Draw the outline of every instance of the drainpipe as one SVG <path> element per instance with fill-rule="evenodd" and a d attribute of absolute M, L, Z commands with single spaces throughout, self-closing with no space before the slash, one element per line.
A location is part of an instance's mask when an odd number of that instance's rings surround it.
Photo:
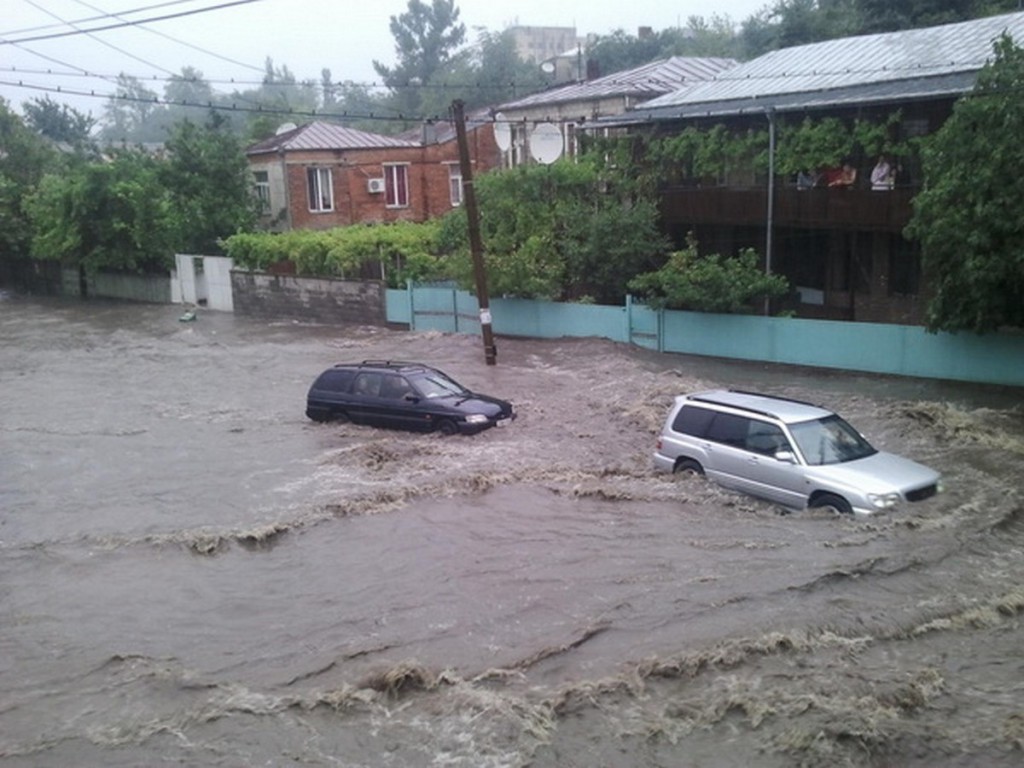
<path fill-rule="evenodd" d="M 769 154 L 766 225 L 766 241 L 765 266 L 766 276 L 771 276 L 772 272 L 773 229 L 774 219 L 774 173 L 776 136 L 775 109 L 770 107 L 765 110 L 769 125 Z M 765 297 L 764 312 L 766 316 L 770 315 L 770 299 Z"/>

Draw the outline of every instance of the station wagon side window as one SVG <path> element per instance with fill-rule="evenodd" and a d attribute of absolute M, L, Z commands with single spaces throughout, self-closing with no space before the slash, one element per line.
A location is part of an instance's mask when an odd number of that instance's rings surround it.
<path fill-rule="evenodd" d="M 316 388 L 332 392 L 347 392 L 351 383 L 353 376 L 352 372 L 347 370 L 328 370 L 321 374 L 317 382 Z"/>
<path fill-rule="evenodd" d="M 380 389 L 380 396 L 387 399 L 400 400 L 413 393 L 412 389 L 405 377 L 397 375 L 388 375 L 383 377 Z"/>
<path fill-rule="evenodd" d="M 749 428 L 750 419 L 727 413 L 716 412 L 710 423 L 706 437 L 710 440 L 732 447 L 745 450 Z"/>
<path fill-rule="evenodd" d="M 377 372 L 362 372 L 356 376 L 353 389 L 354 393 L 358 395 L 373 397 L 379 397 L 381 386 L 382 374 Z"/>

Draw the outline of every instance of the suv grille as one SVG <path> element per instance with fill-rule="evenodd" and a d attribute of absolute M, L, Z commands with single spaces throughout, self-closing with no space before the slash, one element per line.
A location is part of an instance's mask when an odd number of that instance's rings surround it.
<path fill-rule="evenodd" d="M 937 491 L 937 484 L 932 484 L 922 488 L 911 491 L 906 494 L 907 501 L 916 502 L 924 500 L 936 495 Z"/>

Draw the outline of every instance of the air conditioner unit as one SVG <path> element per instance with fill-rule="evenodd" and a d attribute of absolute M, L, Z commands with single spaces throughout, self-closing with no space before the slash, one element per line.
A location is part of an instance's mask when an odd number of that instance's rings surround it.
<path fill-rule="evenodd" d="M 370 194 L 377 194 L 385 192 L 385 178 L 369 178 L 367 187 Z"/>

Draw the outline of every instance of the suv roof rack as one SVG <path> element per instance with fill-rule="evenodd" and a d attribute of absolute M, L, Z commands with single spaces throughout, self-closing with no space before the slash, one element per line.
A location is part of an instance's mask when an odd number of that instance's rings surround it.
<path fill-rule="evenodd" d="M 409 361 L 377 359 L 367 359 L 357 363 L 336 363 L 334 367 L 369 366 L 395 368 L 418 368 L 425 369 L 429 367 L 422 363 Z"/>
<path fill-rule="evenodd" d="M 777 419 L 782 417 L 778 413 L 747 404 L 727 402 L 719 398 L 714 397 L 712 393 L 690 395 L 689 399 L 699 402 L 704 402 Z M 778 396 L 729 388 L 726 392 L 749 397 L 755 397 L 786 402 L 809 407 L 820 408 L 820 406 L 804 401 Z"/>
<path fill-rule="evenodd" d="M 777 400 L 818 408 L 823 407 L 815 403 L 779 395 L 772 395 L 761 393 L 730 388 L 728 392 L 750 396 L 761 397 Z"/>

